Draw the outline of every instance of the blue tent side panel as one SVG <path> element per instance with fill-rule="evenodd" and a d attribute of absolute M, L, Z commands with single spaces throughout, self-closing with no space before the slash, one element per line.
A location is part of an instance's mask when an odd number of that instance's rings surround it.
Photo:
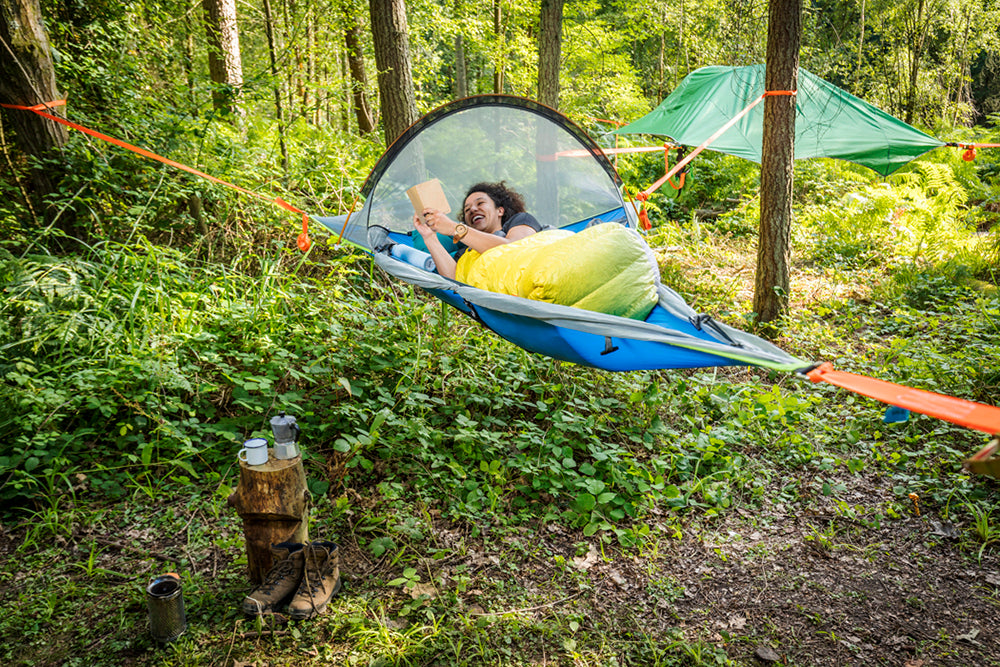
<path fill-rule="evenodd" d="M 526 350 L 561 360 L 610 371 L 650 370 L 668 368 L 695 368 L 719 366 L 747 365 L 740 361 L 696 350 L 687 349 L 663 343 L 616 337 L 608 337 L 558 326 L 535 318 L 493 310 L 479 305 L 471 307 L 453 290 L 427 290 L 436 297 L 467 314 L 471 314 L 486 326 L 506 340 Z M 706 341 L 717 342 L 709 334 L 672 315 L 660 306 L 656 306 L 646 322 L 684 332 Z"/>

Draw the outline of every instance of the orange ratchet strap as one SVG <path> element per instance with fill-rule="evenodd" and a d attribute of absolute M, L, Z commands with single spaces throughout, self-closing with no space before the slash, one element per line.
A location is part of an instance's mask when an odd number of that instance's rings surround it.
<path fill-rule="evenodd" d="M 991 406 L 937 393 L 916 389 L 860 375 L 835 370 L 831 363 L 824 363 L 804 373 L 813 383 L 826 382 L 859 394 L 871 397 L 888 404 L 907 409 L 993 435 L 1000 434 L 1000 407 Z"/>
<path fill-rule="evenodd" d="M 145 157 L 184 171 L 259 199 L 273 203 L 293 213 L 298 213 L 302 215 L 302 232 L 297 239 L 297 245 L 301 251 L 305 252 L 312 246 L 308 233 L 309 216 L 304 212 L 279 198 L 270 198 L 237 185 L 232 184 L 190 167 L 115 138 L 90 129 L 49 113 L 45 109 L 51 110 L 55 106 L 62 106 L 66 104 L 66 100 L 58 100 L 31 106 L 4 104 L 0 103 L 0 107 L 11 109 L 30 111 L 48 119 L 138 154 Z"/>

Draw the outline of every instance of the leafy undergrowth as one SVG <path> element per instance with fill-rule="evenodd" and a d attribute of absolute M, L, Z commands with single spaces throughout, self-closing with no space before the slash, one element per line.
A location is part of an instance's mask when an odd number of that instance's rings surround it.
<path fill-rule="evenodd" d="M 5 299 L 0 306 L 0 425 L 5 435 L 0 493 L 5 509 L 2 544 L 0 659 L 24 665 L 457 664 L 673 665 L 753 664 L 758 654 L 792 664 L 1000 664 L 996 634 L 986 621 L 998 607 L 998 484 L 963 473 L 960 462 L 985 443 L 983 435 L 915 414 L 903 423 L 883 423 L 884 405 L 829 387 L 751 368 L 609 374 L 527 354 L 403 285 L 373 274 L 367 259 L 320 247 L 305 261 L 276 246 L 270 253 L 243 252 L 224 265 L 155 245 L 107 245 L 77 257 L 0 256 Z M 791 314 L 778 343 L 799 357 L 831 361 L 839 368 L 989 403 L 1000 394 L 1000 299 L 958 265 L 895 260 L 864 262 L 810 252 L 812 241 L 798 239 Z M 268 419 L 282 409 L 302 425 L 306 472 L 314 500 L 310 534 L 340 542 L 347 586 L 322 618 L 264 627 L 238 613 L 247 586 L 240 521 L 224 501 L 237 481 L 233 455 L 244 438 L 268 434 Z M 730 220 L 724 233 L 704 227 L 664 225 L 652 238 L 665 278 L 699 308 L 740 327 L 749 308 L 753 259 L 739 224 Z M 145 583 L 170 569 L 182 575 L 189 630 L 177 643 L 158 648 L 146 634 Z"/>

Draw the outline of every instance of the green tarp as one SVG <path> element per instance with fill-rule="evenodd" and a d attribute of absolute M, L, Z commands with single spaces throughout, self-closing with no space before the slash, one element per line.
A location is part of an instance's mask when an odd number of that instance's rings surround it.
<path fill-rule="evenodd" d="M 831 157 L 855 162 L 886 176 L 927 151 L 945 144 L 803 69 L 799 69 L 796 113 L 795 158 Z M 647 134 L 667 136 L 681 145 L 699 146 L 764 92 L 765 70 L 764 64 L 741 67 L 709 66 L 694 71 L 651 113 L 617 130 L 616 134 Z M 763 101 L 707 148 L 761 163 L 764 105 Z"/>

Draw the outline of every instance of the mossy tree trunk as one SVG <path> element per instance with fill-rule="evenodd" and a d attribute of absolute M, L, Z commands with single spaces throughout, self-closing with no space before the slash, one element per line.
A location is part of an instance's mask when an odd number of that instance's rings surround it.
<path fill-rule="evenodd" d="M 0 103 L 27 106 L 54 101 L 59 97 L 48 38 L 44 28 L 38 0 L 3 0 L 0 4 L 0 36 L 4 40 L 0 47 Z M 14 131 L 14 141 L 23 154 L 36 158 L 43 159 L 57 153 L 67 141 L 68 131 L 64 126 L 29 111 L 19 110 L 3 110 L 5 117 Z M 56 189 L 58 174 L 43 168 L 31 171 L 32 197 L 37 204 Z M 63 215 L 61 227 L 68 232 L 71 216 Z M 54 107 L 48 111 L 54 115 L 60 114 L 60 107 Z"/>

